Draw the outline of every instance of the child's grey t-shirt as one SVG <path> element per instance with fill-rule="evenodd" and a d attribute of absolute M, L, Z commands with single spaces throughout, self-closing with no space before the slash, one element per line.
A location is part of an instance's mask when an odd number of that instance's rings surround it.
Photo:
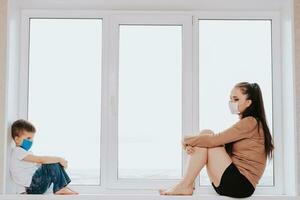
<path fill-rule="evenodd" d="M 32 154 L 32 152 L 31 151 L 27 151 L 20 147 L 16 147 L 12 149 L 10 169 L 12 177 L 12 178 L 16 184 L 26 187 L 29 187 L 31 183 L 32 177 L 35 172 L 40 165 L 36 163 L 23 160 L 27 155 Z"/>

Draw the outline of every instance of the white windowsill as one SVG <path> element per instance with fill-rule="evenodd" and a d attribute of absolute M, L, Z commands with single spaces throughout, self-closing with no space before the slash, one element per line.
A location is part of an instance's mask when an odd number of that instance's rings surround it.
<path fill-rule="evenodd" d="M 46 200 L 53 199 L 70 199 L 74 200 L 78 199 L 91 200 L 120 200 L 118 199 L 127 200 L 138 200 L 143 199 L 143 200 L 166 199 L 184 199 L 197 200 L 201 199 L 210 200 L 233 199 L 232 198 L 224 196 L 214 195 L 203 195 L 181 196 L 168 196 L 156 194 L 85 194 L 73 196 L 59 196 L 51 194 L 50 194 L 45 195 L 0 195 L 0 199 L 3 200 L 15 200 L 19 199 L 26 200 L 33 200 L 40 199 L 38 200 L 48 199 Z M 300 197 L 298 196 L 276 195 L 254 195 L 249 198 L 246 199 L 261 200 L 272 200 L 276 199 L 280 200 L 291 199 L 300 199 Z"/>

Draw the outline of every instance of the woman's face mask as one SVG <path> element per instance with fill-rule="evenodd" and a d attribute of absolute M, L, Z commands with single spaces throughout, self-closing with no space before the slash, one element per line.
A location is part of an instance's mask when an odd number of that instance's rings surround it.
<path fill-rule="evenodd" d="M 230 100 L 228 103 L 230 111 L 233 114 L 238 114 L 242 113 L 245 109 L 251 105 L 251 100 L 248 100 L 246 99 L 247 95 L 242 94 L 240 90 L 241 89 L 235 88 L 231 91 Z"/>
<path fill-rule="evenodd" d="M 229 108 L 232 114 L 239 114 L 240 113 L 238 107 L 238 103 L 237 102 L 229 101 Z"/>

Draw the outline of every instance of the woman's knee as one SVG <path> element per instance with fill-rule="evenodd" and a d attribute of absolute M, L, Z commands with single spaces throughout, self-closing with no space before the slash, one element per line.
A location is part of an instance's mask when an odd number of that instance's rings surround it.
<path fill-rule="evenodd" d="M 214 132 L 210 129 L 202 129 L 200 132 L 200 134 L 214 134 Z"/>

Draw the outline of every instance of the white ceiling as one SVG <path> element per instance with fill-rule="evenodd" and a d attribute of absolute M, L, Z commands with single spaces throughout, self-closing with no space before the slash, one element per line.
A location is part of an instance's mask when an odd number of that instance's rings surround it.
<path fill-rule="evenodd" d="M 13 7 L 15 6 L 23 8 L 43 8 L 64 9 L 68 8 L 73 9 L 89 9 L 130 10 L 237 10 L 235 9 L 244 10 L 280 10 L 284 4 L 289 4 L 294 0 L 9 0 L 9 2 Z"/>

